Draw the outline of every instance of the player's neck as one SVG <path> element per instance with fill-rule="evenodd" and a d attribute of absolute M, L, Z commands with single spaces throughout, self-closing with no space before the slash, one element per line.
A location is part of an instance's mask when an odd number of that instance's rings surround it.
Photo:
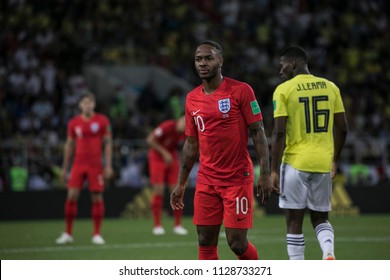
<path fill-rule="evenodd" d="M 310 74 L 309 70 L 308 69 L 307 65 L 303 65 L 305 66 L 299 67 L 297 68 L 294 76 L 298 75 L 302 75 L 303 73 L 303 75 Z"/>
<path fill-rule="evenodd" d="M 222 75 L 218 75 L 212 79 L 208 80 L 206 79 L 203 80 L 203 92 L 208 95 L 213 94 L 217 89 L 222 82 L 223 81 L 223 77 Z"/>
<path fill-rule="evenodd" d="M 94 112 L 90 112 L 86 113 L 82 113 L 81 116 L 82 118 L 86 120 L 90 120 L 95 114 Z"/>

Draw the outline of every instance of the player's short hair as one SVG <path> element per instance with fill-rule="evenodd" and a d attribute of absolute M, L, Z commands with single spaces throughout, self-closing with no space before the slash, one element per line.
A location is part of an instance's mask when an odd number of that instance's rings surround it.
<path fill-rule="evenodd" d="M 85 92 L 81 95 L 79 99 L 79 104 L 84 98 L 88 98 L 94 101 L 96 101 L 96 97 L 95 96 L 92 92 L 88 91 Z"/>
<path fill-rule="evenodd" d="M 201 46 L 199 45 L 204 45 L 204 44 L 212 46 L 216 49 L 218 54 L 221 56 L 223 56 L 223 49 L 220 44 L 214 41 L 210 40 L 205 40 L 201 42 L 200 42 L 197 47 Z"/>
<path fill-rule="evenodd" d="M 308 61 L 308 57 L 306 52 L 302 47 L 298 46 L 290 46 L 286 48 L 280 53 L 280 57 L 284 56 L 282 57 L 297 59 L 302 59 L 306 64 Z"/>

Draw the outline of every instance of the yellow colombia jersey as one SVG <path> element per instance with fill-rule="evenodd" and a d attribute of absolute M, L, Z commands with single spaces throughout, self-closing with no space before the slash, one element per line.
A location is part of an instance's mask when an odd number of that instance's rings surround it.
<path fill-rule="evenodd" d="M 333 83 L 323 78 L 307 74 L 300 74 L 276 87 L 273 97 L 274 113 L 274 118 L 278 117 L 287 116 L 286 133 L 286 146 L 282 161 L 301 171 L 325 173 L 331 172 L 334 151 L 333 136 L 333 131 L 334 113 L 344 112 L 344 108 L 338 87 Z"/>

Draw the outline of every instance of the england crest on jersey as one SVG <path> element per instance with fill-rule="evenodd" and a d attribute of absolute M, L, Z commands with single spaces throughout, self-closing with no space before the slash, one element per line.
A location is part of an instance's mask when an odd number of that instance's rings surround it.
<path fill-rule="evenodd" d="M 90 126 L 91 131 L 94 133 L 98 132 L 99 128 L 99 124 L 97 122 L 93 122 Z"/>
<path fill-rule="evenodd" d="M 224 99 L 218 100 L 218 105 L 220 112 L 224 113 L 224 114 L 228 112 L 230 109 L 230 100 L 231 99 L 228 98 Z"/>

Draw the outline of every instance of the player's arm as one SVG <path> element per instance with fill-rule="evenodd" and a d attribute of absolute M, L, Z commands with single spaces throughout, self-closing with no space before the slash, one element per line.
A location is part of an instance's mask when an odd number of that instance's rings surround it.
<path fill-rule="evenodd" d="M 262 121 L 258 121 L 249 125 L 249 131 L 253 141 L 256 154 L 258 160 L 260 165 L 260 173 L 259 180 L 257 184 L 257 196 L 261 195 L 260 194 L 260 188 L 263 195 L 262 203 L 267 204 L 272 190 L 271 186 L 270 177 L 269 154 L 268 142 L 265 134 L 263 122 Z"/>
<path fill-rule="evenodd" d="M 172 191 L 170 200 L 171 206 L 173 210 L 180 209 L 184 208 L 183 198 L 187 180 L 190 173 L 198 156 L 199 148 L 199 143 L 198 138 L 194 137 L 187 137 L 184 143 L 182 154 L 182 158 L 178 177 L 178 181 L 176 186 Z"/>
<path fill-rule="evenodd" d="M 171 164 L 173 162 L 173 158 L 170 152 L 159 143 L 155 134 L 155 130 L 153 130 L 153 131 L 149 133 L 146 139 L 146 141 L 150 147 L 159 153 L 167 164 Z M 160 129 L 162 128 L 158 128 L 156 129 Z"/>
<path fill-rule="evenodd" d="M 348 128 L 345 112 L 340 112 L 342 113 L 335 113 L 334 116 L 334 150 L 333 169 L 332 176 L 334 177 L 336 174 L 337 168 L 336 164 L 339 158 L 342 148 L 344 145 L 347 136 L 347 132 Z"/>
<path fill-rule="evenodd" d="M 277 173 L 279 175 L 281 162 L 285 147 L 286 137 L 286 127 L 287 117 L 277 117 L 275 118 L 274 119 L 274 127 L 272 135 L 272 142 L 271 157 L 272 155 L 271 171 Z"/>
<path fill-rule="evenodd" d="M 286 137 L 286 129 L 287 117 L 283 116 L 274 118 L 274 127 L 272 135 L 272 142 L 271 155 L 272 159 L 271 164 L 271 180 L 272 178 L 274 192 L 279 193 L 279 181 L 280 167 L 285 147 Z"/>
<path fill-rule="evenodd" d="M 111 133 L 107 133 L 103 138 L 104 155 L 105 169 L 105 177 L 107 178 L 111 178 L 113 174 L 112 162 L 113 146 L 112 135 Z"/>
<path fill-rule="evenodd" d="M 74 152 L 75 144 L 75 140 L 70 136 L 68 136 L 64 145 L 64 151 L 62 169 L 61 174 L 60 176 L 62 181 L 65 181 L 66 174 L 68 169 L 69 168 L 71 159 Z"/>

